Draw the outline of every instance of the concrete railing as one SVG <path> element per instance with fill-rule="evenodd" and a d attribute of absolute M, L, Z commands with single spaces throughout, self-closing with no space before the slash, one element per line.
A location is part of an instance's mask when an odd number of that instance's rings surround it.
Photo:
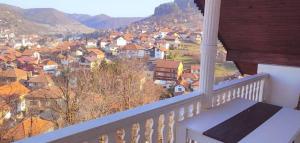
<path fill-rule="evenodd" d="M 38 136 L 18 141 L 20 143 L 42 143 L 46 142 L 65 143 L 146 143 L 172 143 L 176 142 L 175 131 L 176 123 L 187 119 L 197 115 L 201 112 L 201 106 L 203 102 L 203 96 L 199 91 L 184 95 L 175 97 L 132 109 L 127 111 L 121 112 L 101 118 L 81 123 L 52 132 Z M 215 87 L 214 94 L 211 98 L 212 107 L 225 103 L 235 98 L 244 98 L 252 100 L 261 101 L 264 99 L 265 82 L 268 78 L 268 74 L 258 74 L 260 75 L 251 76 L 241 79 L 233 80 L 217 86 Z"/>
<path fill-rule="evenodd" d="M 212 96 L 212 107 L 218 106 L 231 100 L 236 98 L 240 98 L 257 101 L 260 102 L 265 101 L 267 97 L 267 87 L 268 89 L 267 83 L 269 78 L 268 74 L 261 73 L 263 74 L 259 74 L 251 76 L 250 76 L 240 79 L 231 80 L 227 82 L 223 82 L 223 83 L 214 87 L 214 96 Z"/>

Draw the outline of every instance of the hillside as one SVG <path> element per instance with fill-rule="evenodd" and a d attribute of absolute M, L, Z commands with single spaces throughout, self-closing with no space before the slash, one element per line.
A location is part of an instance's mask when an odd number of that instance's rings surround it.
<path fill-rule="evenodd" d="M 153 15 L 140 21 L 135 23 L 135 24 L 140 25 L 147 25 L 151 27 L 153 25 L 159 25 L 167 27 L 177 26 L 178 27 L 182 26 L 183 27 L 194 29 L 199 29 L 202 27 L 203 17 L 198 10 L 193 0 L 176 0 L 173 2 L 162 4 L 160 6 L 156 7 Z"/>
<path fill-rule="evenodd" d="M 117 28 L 121 27 L 126 26 L 132 23 L 140 20 L 144 18 L 136 17 L 125 18 L 121 17 L 112 17 L 105 15 L 100 15 L 92 16 L 80 14 L 70 14 L 69 16 L 75 20 L 76 20 L 89 27 L 97 29 L 102 29 Z"/>
<path fill-rule="evenodd" d="M 9 29 L 14 32 L 20 34 L 46 34 L 69 33 L 89 33 L 94 31 L 93 29 L 89 28 L 78 22 L 68 17 L 65 13 L 58 11 L 54 9 L 45 8 L 33 9 L 23 9 L 16 7 L 3 4 L 0 4 L 0 23 L 1 29 Z"/>

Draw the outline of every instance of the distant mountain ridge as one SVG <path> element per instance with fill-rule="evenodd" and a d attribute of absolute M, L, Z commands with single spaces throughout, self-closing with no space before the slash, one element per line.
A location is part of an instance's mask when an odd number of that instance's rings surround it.
<path fill-rule="evenodd" d="M 123 17 L 111 17 L 103 14 L 94 16 L 87 15 L 81 14 L 69 14 L 69 17 L 74 18 L 72 19 L 76 20 L 89 27 L 97 29 L 102 29 L 117 28 L 121 27 L 126 26 L 132 23 L 140 20 L 144 18 L 140 17 L 131 17 L 127 18 Z"/>
<path fill-rule="evenodd" d="M 70 14 L 62 12 L 52 8 L 39 8 L 25 9 L 0 3 L 0 29 L 9 29 L 14 32 L 18 34 L 60 34 L 83 33 L 89 33 L 93 32 L 97 29 L 103 29 L 116 28 L 126 26 L 132 23 L 144 19 L 139 17 L 125 18 L 119 17 L 121 18 L 106 16 L 108 15 L 100 15 L 92 16 L 84 14 Z"/>
<path fill-rule="evenodd" d="M 10 29 L 16 33 L 23 34 L 51 34 L 74 33 L 89 33 L 94 31 L 94 29 L 88 27 L 68 17 L 64 13 L 54 9 L 48 8 L 40 8 L 28 9 L 24 9 L 17 7 L 4 4 L 0 4 L 0 29 Z"/>

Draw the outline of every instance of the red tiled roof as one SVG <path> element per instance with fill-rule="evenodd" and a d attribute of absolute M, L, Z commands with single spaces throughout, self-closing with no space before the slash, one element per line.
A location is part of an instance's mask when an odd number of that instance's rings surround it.
<path fill-rule="evenodd" d="M 0 77 L 4 77 L 17 78 L 26 78 L 27 76 L 27 72 L 23 70 L 15 68 L 16 69 L 11 69 L 0 71 Z"/>
<path fill-rule="evenodd" d="M 15 95 L 20 96 L 28 94 L 30 91 L 29 89 L 24 86 L 24 85 L 19 82 L 12 82 L 14 83 L 5 84 L 7 85 L 0 86 L 0 96 L 4 97 L 11 96 Z"/>
<path fill-rule="evenodd" d="M 142 46 L 140 46 L 136 44 L 128 44 L 122 48 L 124 49 L 122 50 L 139 50 L 143 49 Z"/>
<path fill-rule="evenodd" d="M 165 60 L 157 60 L 156 63 L 156 67 L 163 68 L 176 68 L 176 70 L 179 66 L 181 62 L 177 61 Z"/>
<path fill-rule="evenodd" d="M 10 139 L 19 140 L 30 136 L 34 136 L 48 131 L 51 129 L 54 129 L 55 125 L 55 124 L 49 121 L 41 119 L 38 117 L 32 117 L 24 120 L 20 123 L 18 124 L 14 127 L 8 130 L 6 134 L 2 137 L 5 139 L 10 140 Z"/>

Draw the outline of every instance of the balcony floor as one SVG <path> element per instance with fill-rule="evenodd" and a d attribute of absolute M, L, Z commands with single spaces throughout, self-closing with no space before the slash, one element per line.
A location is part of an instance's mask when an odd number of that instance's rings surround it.
<path fill-rule="evenodd" d="M 242 99 L 236 99 L 234 100 L 214 108 L 208 110 L 201 113 L 197 116 L 179 123 L 177 129 L 179 134 L 183 134 L 183 132 L 186 132 L 187 138 L 201 142 L 216 143 L 222 142 L 204 135 L 206 131 L 219 125 L 226 121 L 230 120 L 231 118 L 252 106 L 258 102 Z M 265 121 L 259 126 L 251 132 L 242 138 L 239 142 L 242 143 L 253 143 L 251 142 L 260 143 L 264 143 L 268 142 L 277 143 L 291 143 L 296 140 L 296 142 L 294 143 L 298 143 L 297 135 L 300 133 L 300 112 L 289 108 L 281 108 L 279 111 Z M 230 126 L 223 129 L 231 132 Z M 249 122 L 245 122 L 245 126 L 249 125 Z M 260 117 L 253 117 L 255 120 Z M 243 129 L 241 126 L 241 133 Z M 229 138 L 235 138 L 230 136 Z M 227 134 L 230 135 L 230 132 Z"/>

